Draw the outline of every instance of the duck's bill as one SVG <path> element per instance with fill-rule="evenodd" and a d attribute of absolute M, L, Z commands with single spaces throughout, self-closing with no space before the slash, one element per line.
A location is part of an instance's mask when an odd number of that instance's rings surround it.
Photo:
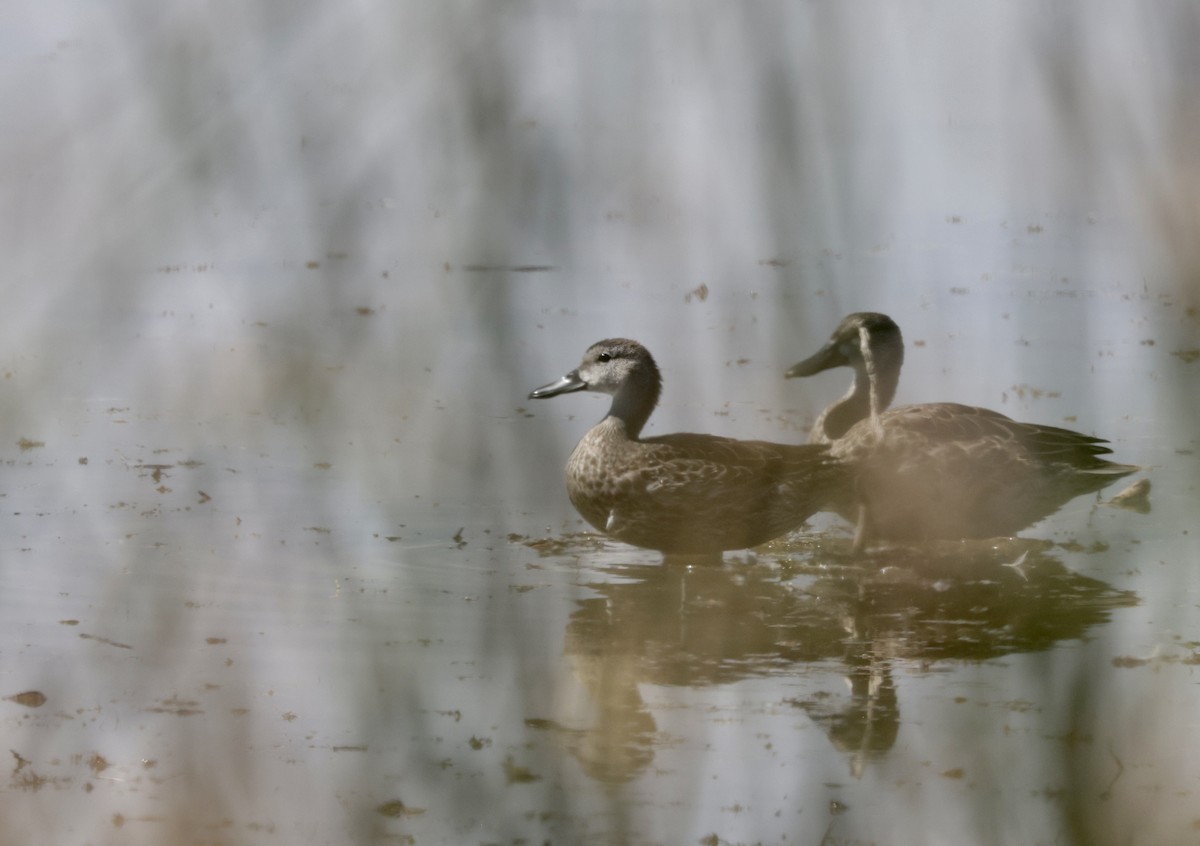
<path fill-rule="evenodd" d="M 577 371 L 572 371 L 556 381 L 533 390 L 529 395 L 530 399 L 547 398 L 585 389 L 587 385 L 580 377 Z"/>
<path fill-rule="evenodd" d="M 794 378 L 811 376 L 829 369 L 850 364 L 841 350 L 839 344 L 831 341 L 812 356 L 796 364 L 786 372 L 785 378 Z"/>

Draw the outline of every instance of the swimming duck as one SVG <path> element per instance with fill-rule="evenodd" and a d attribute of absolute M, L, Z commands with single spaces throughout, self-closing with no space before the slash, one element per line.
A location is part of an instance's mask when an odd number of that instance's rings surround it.
<path fill-rule="evenodd" d="M 566 464 L 566 485 L 571 502 L 588 523 L 616 540 L 672 555 L 719 556 L 722 551 L 754 547 L 800 526 L 829 496 L 829 488 L 848 479 L 825 445 L 792 445 L 738 440 L 713 435 L 682 433 L 641 438 L 641 432 L 658 401 L 662 382 L 660 372 L 648 349 L 635 341 L 616 337 L 595 343 L 586 352 L 579 367 L 552 383 L 530 392 L 531 400 L 584 390 L 610 394 L 613 398 L 608 414 L 583 436 Z"/>
<path fill-rule="evenodd" d="M 845 317 L 822 349 L 786 372 L 788 378 L 809 376 L 839 366 L 851 367 L 856 374 L 850 392 L 821 412 L 810 435 L 811 442 L 829 444 L 833 455 L 852 465 L 856 479 L 852 489 L 840 488 L 833 509 L 857 525 L 854 544 L 858 550 L 869 540 L 918 541 L 936 539 L 983 538 L 1012 535 L 1058 510 L 1072 498 L 1096 491 L 1140 468 L 1111 462 L 1099 457 L 1111 453 L 1105 440 L 1058 427 L 1018 422 L 995 411 L 953 403 L 920 404 L 888 409 L 896 391 L 905 350 L 900 330 L 890 316 L 862 311 Z"/>

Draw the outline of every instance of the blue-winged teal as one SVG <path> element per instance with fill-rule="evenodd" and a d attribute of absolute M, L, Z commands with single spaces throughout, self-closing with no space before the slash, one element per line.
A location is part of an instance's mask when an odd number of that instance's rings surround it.
<path fill-rule="evenodd" d="M 982 538 L 1011 535 L 1049 515 L 1073 498 L 1099 489 L 1140 468 L 1113 463 L 1098 456 L 1111 453 L 1104 440 L 1062 428 L 1017 422 L 994 411 L 952 403 L 912 405 L 887 410 L 897 388 L 904 352 L 900 329 L 886 314 L 857 312 L 843 319 L 824 348 L 786 372 L 787 378 L 808 376 L 843 365 L 856 371 L 851 391 L 820 413 L 810 437 L 813 442 L 830 444 L 832 453 L 852 467 L 856 477 L 853 490 L 832 503 L 836 511 L 857 524 L 855 544 L 858 549 L 868 540 L 912 540 Z"/>
<path fill-rule="evenodd" d="M 620 541 L 672 555 L 719 555 L 722 551 L 753 547 L 798 527 L 830 497 L 830 486 L 844 483 L 847 474 L 822 445 L 788 445 L 684 433 L 641 438 L 639 434 L 660 398 L 661 375 L 650 353 L 638 342 L 621 338 L 599 341 L 587 350 L 579 367 L 555 382 L 532 391 L 529 398 L 546 398 L 583 389 L 613 395 L 609 413 L 583 436 L 566 463 L 566 485 L 571 502 L 593 527 Z"/>

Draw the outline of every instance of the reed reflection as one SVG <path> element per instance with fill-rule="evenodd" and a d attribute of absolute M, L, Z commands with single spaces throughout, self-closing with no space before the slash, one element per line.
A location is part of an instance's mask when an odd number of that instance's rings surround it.
<path fill-rule="evenodd" d="M 639 685 L 710 687 L 768 675 L 812 678 L 815 682 L 803 695 L 785 700 L 821 726 L 857 777 L 871 759 L 892 749 L 902 721 L 894 677 L 895 673 L 925 671 L 938 661 L 975 661 L 1047 649 L 1107 621 L 1113 609 L 1137 603 L 1136 595 L 1066 569 L 1049 542 L 1014 541 L 889 550 L 864 558 L 848 550 L 818 551 L 803 560 L 784 558 L 728 567 L 683 567 L 636 564 L 603 566 L 588 585 L 598 596 L 578 601 L 564 635 L 564 649 L 576 677 L 590 697 L 590 723 L 583 726 L 539 718 L 529 724 L 554 732 L 560 743 L 594 779 L 610 782 L 628 781 L 648 769 L 661 742 L 654 713 L 639 691 Z"/>

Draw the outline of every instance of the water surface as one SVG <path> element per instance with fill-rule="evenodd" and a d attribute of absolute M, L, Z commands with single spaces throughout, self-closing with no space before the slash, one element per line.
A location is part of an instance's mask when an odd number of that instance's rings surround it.
<path fill-rule="evenodd" d="M 1188 843 L 1198 836 L 1200 775 L 1191 740 L 1200 701 L 1197 384 L 1200 362 L 1194 12 L 1188 4 L 1048 8 L 1020 3 L 904 8 L 830 5 L 575 6 L 236 4 L 119 4 L 105 11 L 66 1 L 20 6 L 0 43 L 0 95 L 14 130 L 0 140 L 6 171 L 0 397 L 8 434 L 0 446 L 0 731 L 12 758 L 0 791 L 2 841 L 74 843 Z M 588 343 L 615 334 L 643 340 L 662 365 L 666 393 L 646 432 L 696 431 L 797 443 L 818 411 L 845 390 L 844 373 L 785 382 L 786 368 L 815 350 L 847 311 L 888 311 L 909 341 L 899 402 L 955 400 L 1102 436 L 1152 484 L 1147 512 L 1081 497 L 1016 540 L 848 554 L 849 526 L 823 514 L 798 534 L 708 568 L 678 568 L 587 532 L 567 502 L 560 474 L 573 443 L 604 413 L 606 398 L 580 394 L 532 404 L 526 393 L 575 366 Z"/>

